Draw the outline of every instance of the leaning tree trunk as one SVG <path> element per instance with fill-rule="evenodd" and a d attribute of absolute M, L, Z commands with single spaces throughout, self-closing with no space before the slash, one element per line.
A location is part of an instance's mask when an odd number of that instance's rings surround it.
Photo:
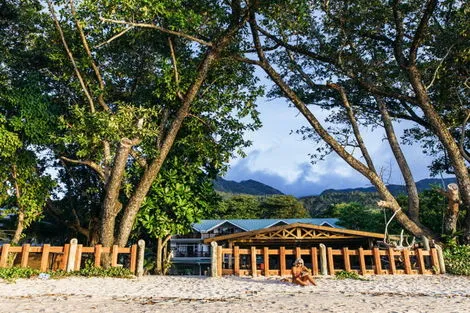
<path fill-rule="evenodd" d="M 457 224 L 459 212 L 460 199 L 459 195 L 458 184 L 449 184 L 447 190 L 444 194 L 448 201 L 448 205 L 446 210 L 444 214 L 444 234 L 445 234 L 451 237 L 455 235 L 457 228 Z"/>

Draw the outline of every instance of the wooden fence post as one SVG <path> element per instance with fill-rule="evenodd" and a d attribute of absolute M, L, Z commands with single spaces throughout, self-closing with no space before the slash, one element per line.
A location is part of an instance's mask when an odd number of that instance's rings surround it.
<path fill-rule="evenodd" d="M 26 267 L 28 266 L 29 254 L 30 244 L 24 244 L 22 247 L 21 263 L 21 267 Z"/>
<path fill-rule="evenodd" d="M 347 247 L 344 247 L 342 253 L 343 251 L 343 257 L 344 261 L 345 271 L 350 272 L 351 270 L 351 266 L 350 262 L 349 251 Z"/>
<path fill-rule="evenodd" d="M 380 250 L 376 247 L 374 247 L 373 250 L 373 256 L 375 267 L 375 274 L 380 275 L 382 274 L 382 270 L 380 254 Z"/>
<path fill-rule="evenodd" d="M 141 239 L 141 240 L 138 241 L 138 252 L 137 263 L 136 276 L 139 277 L 143 276 L 144 270 L 145 243 L 145 241 Z"/>
<path fill-rule="evenodd" d="M 366 275 L 367 271 L 366 267 L 365 258 L 364 249 L 361 247 L 359 247 L 358 251 L 359 263 L 361 275 Z"/>
<path fill-rule="evenodd" d="M 286 259 L 285 248 L 286 247 L 282 246 L 279 248 L 279 252 L 280 268 L 280 276 L 283 276 L 285 271 L 286 271 Z"/>
<path fill-rule="evenodd" d="M 317 249 L 316 247 L 312 247 L 311 250 L 311 255 L 312 273 L 315 276 L 319 275 L 318 274 L 318 264 L 317 253 Z"/>
<path fill-rule="evenodd" d="M 327 249 L 328 267 L 329 275 L 335 275 L 334 263 L 333 252 L 331 247 L 328 247 Z"/>
<path fill-rule="evenodd" d="M 431 251 L 431 260 L 433 268 L 434 274 L 440 274 L 440 268 L 438 255 L 437 250 L 436 248 L 432 248 Z"/>
<path fill-rule="evenodd" d="M 40 271 L 42 272 L 46 272 L 48 269 L 48 262 L 49 258 L 50 244 L 44 244 L 42 248 L 42 254 L 40 266 Z"/>
<path fill-rule="evenodd" d="M 217 246 L 218 248 L 217 242 L 213 241 L 212 243 L 211 241 L 211 276 L 214 277 L 218 277 L 218 273 L 217 271 L 219 259 L 218 261 L 217 257 Z M 222 260 L 219 261 L 222 262 Z"/>
<path fill-rule="evenodd" d="M 256 251 L 256 247 L 252 246 L 251 249 L 251 261 L 252 277 L 257 277 L 257 268 Z"/>
<path fill-rule="evenodd" d="M 81 267 L 81 263 L 82 255 L 83 246 L 82 244 L 78 244 L 76 249 L 75 262 L 75 266 L 74 270 L 77 271 L 79 271 Z"/>
<path fill-rule="evenodd" d="M 222 246 L 218 246 L 217 249 L 217 261 L 218 259 L 217 268 L 218 276 L 221 277 L 223 276 L 223 263 L 224 259 L 223 250 L 222 251 L 223 247 Z"/>
<path fill-rule="evenodd" d="M 117 266 L 118 252 L 118 245 L 113 245 L 111 248 L 111 265 L 112 267 L 116 267 Z"/>
<path fill-rule="evenodd" d="M 321 271 L 321 275 L 328 275 L 327 266 L 327 262 L 326 247 L 323 243 L 319 245 L 320 249 L 320 261 Z"/>
<path fill-rule="evenodd" d="M 443 255 L 442 248 L 438 245 L 435 246 L 435 247 L 437 251 L 439 266 L 440 272 L 441 274 L 445 274 L 446 273 L 446 269 Z"/>
<path fill-rule="evenodd" d="M 265 246 L 263 249 L 263 256 L 264 272 L 264 276 L 267 277 L 269 276 L 269 248 Z"/>
<path fill-rule="evenodd" d="M 415 250 L 415 253 L 417 260 L 419 268 L 419 274 L 424 274 L 425 272 L 425 266 L 424 257 L 422 251 L 423 250 L 419 248 Z"/>
<path fill-rule="evenodd" d="M 0 258 L 0 268 L 8 267 L 7 266 L 8 256 L 9 252 L 10 244 L 4 244 L 1 251 L 2 251 Z"/>
<path fill-rule="evenodd" d="M 240 261 L 239 246 L 235 246 L 233 247 L 234 265 L 234 274 L 238 276 L 240 275 Z"/>
<path fill-rule="evenodd" d="M 66 271 L 69 272 L 74 271 L 76 266 L 75 263 L 76 259 L 77 247 L 78 241 L 76 238 L 72 238 L 74 239 L 71 239 L 70 244 L 68 258 L 67 262 Z"/>
<path fill-rule="evenodd" d="M 404 261 L 405 270 L 405 274 L 412 274 L 412 271 L 410 259 L 410 251 L 406 249 L 404 249 L 403 251 L 402 249 L 402 254 Z"/>
<path fill-rule="evenodd" d="M 130 251 L 130 271 L 135 274 L 136 273 L 137 249 L 137 245 L 132 245 Z"/>
<path fill-rule="evenodd" d="M 389 261 L 390 269 L 389 267 L 390 272 L 392 275 L 396 274 L 396 268 L 394 252 L 393 248 L 389 247 L 388 250 Z"/>
<path fill-rule="evenodd" d="M 95 244 L 94 261 L 94 266 L 97 267 L 101 267 L 101 262 L 102 246 L 101 244 L 97 244 L 96 246 Z"/>

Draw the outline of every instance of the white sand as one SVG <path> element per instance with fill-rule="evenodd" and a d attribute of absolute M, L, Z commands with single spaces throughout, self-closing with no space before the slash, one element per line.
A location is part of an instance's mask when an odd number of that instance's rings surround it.
<path fill-rule="evenodd" d="M 27 280 L 22 279 L 12 283 L 0 282 L 0 312 L 67 312 L 71 313 L 86 312 L 188 312 L 192 313 L 245 312 L 439 312 L 470 312 L 470 278 L 444 275 L 429 276 L 417 275 L 401 275 L 399 276 L 367 276 L 369 281 L 349 280 L 336 280 L 332 278 L 317 278 L 318 286 L 301 287 L 280 281 L 280 277 L 240 278 L 236 277 L 210 278 L 174 276 L 148 276 L 138 279 L 86 278 L 70 278 L 55 280 L 42 280 L 38 278 Z"/>

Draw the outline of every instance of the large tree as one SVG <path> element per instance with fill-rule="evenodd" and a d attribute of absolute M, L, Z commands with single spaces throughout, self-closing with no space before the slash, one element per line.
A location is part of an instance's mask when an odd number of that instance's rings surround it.
<path fill-rule="evenodd" d="M 247 19 L 247 9 L 236 0 L 229 3 L 213 1 L 192 3 L 184 1 L 84 1 L 77 5 L 71 0 L 60 6 L 59 2 L 49 4 L 50 15 L 56 29 L 54 41 L 60 43 L 50 55 L 55 59 L 57 68 L 47 68 L 52 74 L 55 99 L 63 109 L 61 134 L 57 136 L 54 150 L 67 165 L 85 166 L 100 178 L 103 195 L 100 217 L 100 233 L 99 242 L 106 246 L 126 244 L 139 211 L 173 147 L 188 144 L 198 145 L 193 151 L 180 149 L 179 153 L 194 153 L 208 174 L 213 175 L 224 168 L 224 163 L 236 149 L 247 144 L 241 136 L 247 128 L 254 129 L 258 124 L 253 101 L 260 91 L 255 86 L 250 67 L 236 62 L 220 61 L 220 56 L 225 50 L 239 51 L 240 32 Z M 250 116 L 255 119 L 253 123 L 248 122 Z M 239 120 L 248 117 L 243 123 Z"/>
<path fill-rule="evenodd" d="M 42 36 L 42 22 L 45 16 L 40 13 L 40 4 L 36 1 L 3 1 L 0 8 L 0 163 L 0 215 L 8 215 L 9 219 L 14 221 L 14 233 L 11 239 L 11 243 L 18 244 L 26 229 L 34 222 L 42 218 L 46 201 L 51 195 L 54 184 L 46 169 L 48 153 L 44 149 L 54 131 L 51 126 L 54 122 L 53 114 L 50 108 L 50 98 L 42 93 L 38 77 L 28 69 L 31 63 L 41 62 L 41 55 L 34 49 L 36 40 Z"/>
<path fill-rule="evenodd" d="M 467 217 L 463 236 L 465 241 L 470 241 L 470 179 L 462 151 L 459 147 L 459 138 L 453 137 L 452 127 L 459 127 L 458 123 L 449 123 L 445 117 L 448 110 L 464 110 L 468 102 L 448 106 L 443 103 L 451 98 L 438 99 L 436 90 L 445 83 L 439 78 L 439 72 L 446 57 L 445 52 L 452 49 L 450 42 L 436 40 L 442 29 L 446 30 L 444 15 L 454 15 L 465 10 L 464 4 L 449 2 L 442 6 L 437 6 L 438 1 L 416 2 L 404 4 L 397 0 L 392 2 L 378 1 L 329 1 L 321 2 L 301 1 L 294 3 L 274 2 L 264 6 L 260 14 L 253 12 L 250 18 L 253 45 L 258 59 L 244 59 L 246 63 L 256 64 L 262 68 L 278 88 L 271 94 L 288 98 L 310 124 L 312 128 L 301 130 L 306 138 L 314 134 L 326 143 L 329 151 L 334 151 L 350 165 L 367 178 L 377 189 L 383 200 L 379 204 L 392 210 L 402 225 L 416 236 L 427 236 L 437 239 L 438 235 L 420 223 L 419 200 L 411 171 L 393 128 L 393 119 L 405 119 L 413 122 L 433 135 L 446 155 L 456 176 Z M 380 172 L 374 164 L 361 133 L 362 121 L 366 125 L 383 127 L 406 184 L 409 197 L 408 208 L 404 210 L 388 190 Z M 316 116 L 310 105 L 317 105 L 325 109 L 333 109 L 332 121 L 346 123 L 350 128 L 336 129 L 326 129 Z"/>

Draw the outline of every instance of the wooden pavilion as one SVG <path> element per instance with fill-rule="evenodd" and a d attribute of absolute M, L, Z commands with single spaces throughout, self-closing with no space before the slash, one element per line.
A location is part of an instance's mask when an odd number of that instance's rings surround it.
<path fill-rule="evenodd" d="M 377 243 L 385 238 L 383 234 L 301 223 L 294 223 L 286 225 L 275 226 L 262 229 L 218 236 L 204 239 L 204 243 L 212 245 L 212 276 L 231 275 L 263 275 L 267 276 L 276 275 L 284 276 L 290 274 L 290 269 L 296 258 L 302 257 L 307 267 L 311 268 L 314 275 L 332 275 L 339 270 L 354 271 L 361 274 L 429 274 L 435 272 L 435 268 L 444 268 L 439 264 L 438 251 L 434 248 L 425 252 L 421 249 L 409 250 L 379 249 Z"/>
<path fill-rule="evenodd" d="M 242 232 L 214 237 L 205 239 L 204 243 L 208 244 L 215 241 L 220 245 L 229 248 L 235 246 L 246 248 L 253 246 L 286 247 L 307 247 L 318 246 L 320 243 L 333 248 L 340 248 L 344 247 L 355 248 L 361 247 L 366 248 L 370 248 L 374 246 L 378 240 L 384 240 L 383 234 L 316 225 L 300 223 L 294 223 L 285 225 L 271 227 L 252 231 Z"/>

